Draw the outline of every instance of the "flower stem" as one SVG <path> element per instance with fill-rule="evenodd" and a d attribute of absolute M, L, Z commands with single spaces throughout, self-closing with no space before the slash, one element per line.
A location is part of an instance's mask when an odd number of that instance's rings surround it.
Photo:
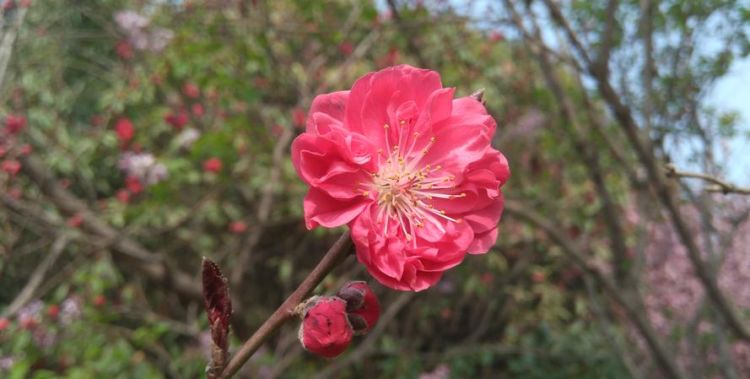
<path fill-rule="evenodd" d="M 295 309 L 334 268 L 340 263 L 350 250 L 351 244 L 350 233 L 347 231 L 334 243 L 321 260 L 296 289 L 256 331 L 234 355 L 222 373 L 220 379 L 227 379 L 232 377 L 267 339 L 274 332 L 288 320 L 293 317 Z"/>

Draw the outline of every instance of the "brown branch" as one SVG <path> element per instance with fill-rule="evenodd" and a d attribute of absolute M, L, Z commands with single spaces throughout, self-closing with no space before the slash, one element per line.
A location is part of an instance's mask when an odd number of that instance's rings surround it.
<path fill-rule="evenodd" d="M 49 270 L 57 261 L 62 254 L 70 239 L 66 234 L 60 234 L 53 243 L 49 253 L 39 265 L 35 269 L 29 278 L 28 282 L 16 297 L 1 314 L 5 316 L 13 315 L 30 300 L 31 300 L 43 282 L 45 276 Z"/>
<path fill-rule="evenodd" d="M 275 331 L 294 316 L 294 310 L 314 289 L 342 260 L 350 251 L 351 245 L 350 232 L 345 232 L 326 253 L 318 264 L 296 289 L 256 331 L 233 356 L 220 378 L 227 379 L 233 377 L 237 372 L 254 353 Z"/>

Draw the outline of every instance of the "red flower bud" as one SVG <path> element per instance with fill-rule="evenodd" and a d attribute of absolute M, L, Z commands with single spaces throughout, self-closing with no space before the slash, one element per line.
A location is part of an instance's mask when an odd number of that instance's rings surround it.
<path fill-rule="evenodd" d="M 0 318 L 0 331 L 7 329 L 10 324 L 10 320 L 6 318 Z"/>
<path fill-rule="evenodd" d="M 21 115 L 8 115 L 5 121 L 7 130 L 9 134 L 16 134 L 25 127 L 27 121 L 25 117 Z"/>
<path fill-rule="evenodd" d="M 203 171 L 206 172 L 210 172 L 217 173 L 221 171 L 222 167 L 222 161 L 219 159 L 214 157 L 214 158 L 207 159 L 207 160 L 203 162 Z"/>
<path fill-rule="evenodd" d="M 299 338 L 304 348 L 311 353 L 328 358 L 336 357 L 344 351 L 349 345 L 354 333 L 346 315 L 346 302 L 338 297 L 315 297 L 310 300 L 306 306 L 299 332 Z"/>
<path fill-rule="evenodd" d="M 371 330 L 378 321 L 380 314 L 380 305 L 376 296 L 366 282 L 362 281 L 354 281 L 346 284 L 340 289 L 337 295 L 347 302 L 347 311 L 351 315 L 361 317 L 365 323 L 364 328 L 360 328 L 357 322 L 353 321 L 358 317 L 351 317 L 354 326 L 358 334 L 365 334 Z"/>

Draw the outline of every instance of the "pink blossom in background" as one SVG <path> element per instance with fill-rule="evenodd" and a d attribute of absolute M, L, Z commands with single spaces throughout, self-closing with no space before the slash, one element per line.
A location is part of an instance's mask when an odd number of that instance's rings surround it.
<path fill-rule="evenodd" d="M 646 224 L 648 234 L 644 253 L 645 257 L 645 298 L 647 314 L 656 331 L 665 336 L 674 336 L 676 331 L 682 331 L 677 335 L 683 335 L 685 329 L 697 324 L 698 332 L 703 335 L 715 334 L 713 321 L 704 319 L 706 315 L 701 310 L 707 300 L 703 286 L 695 274 L 693 266 L 681 241 L 670 225 L 660 221 Z M 745 220 L 734 231 L 728 221 L 727 205 L 734 205 L 729 201 L 719 199 L 712 222 L 718 233 L 730 237 L 730 244 L 724 254 L 723 261 L 717 275 L 718 285 L 726 297 L 741 311 L 750 310 L 750 261 L 750 250 L 746 249 L 750 241 L 750 222 Z M 750 345 L 746 342 L 739 341 L 731 344 L 731 354 L 741 377 L 750 377 Z M 675 353 L 678 362 L 686 371 L 694 364 L 693 349 L 687 340 L 682 339 L 678 341 Z M 698 212 L 693 208 L 686 208 L 682 210 L 684 218 L 695 231 L 699 230 L 701 223 Z M 646 223 L 643 216 L 632 209 L 626 212 L 626 220 L 630 222 Z M 706 360 L 716 365 L 720 364 L 714 346 L 708 346 Z M 698 246 L 704 246 L 705 234 L 696 232 Z M 742 209 L 747 209 L 747 203 L 737 202 L 737 206 Z M 704 248 L 704 261 L 711 259 Z M 721 253 L 718 249 L 713 254 Z"/>
<path fill-rule="evenodd" d="M 168 178 L 168 171 L 165 165 L 157 161 L 153 154 L 149 153 L 124 152 L 118 163 L 119 167 L 126 175 L 130 179 L 126 179 L 126 183 L 129 181 L 136 181 L 140 184 L 153 185 Z M 138 192 L 131 191 L 133 194 Z"/>
<path fill-rule="evenodd" d="M 480 254 L 488 251 L 497 238 L 497 227 L 503 208 L 502 187 L 510 175 L 507 161 L 501 153 L 490 146 L 497 124 L 479 101 L 470 97 L 454 98 L 454 88 L 443 88 L 438 72 L 401 65 L 368 74 L 356 81 L 351 90 L 316 96 L 308 114 L 305 133 L 296 138 L 292 146 L 292 161 L 299 175 L 310 187 L 304 203 L 306 225 L 310 229 L 320 225 L 327 227 L 350 226 L 359 261 L 366 266 L 370 274 L 383 284 L 394 289 L 420 291 L 438 282 L 444 271 L 458 265 L 467 253 Z"/>
<path fill-rule="evenodd" d="M 115 13 L 114 18 L 120 30 L 124 33 L 127 38 L 127 43 L 133 48 L 140 50 L 148 50 L 152 52 L 160 52 L 165 48 L 174 35 L 172 31 L 167 29 L 151 26 L 149 18 L 137 12 L 130 10 L 124 10 Z M 124 59 L 128 59 L 132 57 L 132 53 L 125 55 L 121 54 L 119 43 L 118 46 L 118 54 Z"/>

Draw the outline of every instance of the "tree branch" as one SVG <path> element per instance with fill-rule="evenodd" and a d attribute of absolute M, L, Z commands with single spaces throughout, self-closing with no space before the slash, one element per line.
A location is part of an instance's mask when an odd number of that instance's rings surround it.
<path fill-rule="evenodd" d="M 703 180 L 714 185 L 706 188 L 707 192 L 720 192 L 724 194 L 735 193 L 745 195 L 750 195 L 750 188 L 741 187 L 707 174 L 682 171 L 679 171 L 672 163 L 665 166 L 667 177 L 684 178 L 693 178 Z"/>
<path fill-rule="evenodd" d="M 653 187 L 659 199 L 667 210 L 670 220 L 687 251 L 696 274 L 705 288 L 709 297 L 726 320 L 727 324 L 736 336 L 750 342 L 750 332 L 743 323 L 730 302 L 721 292 L 711 271 L 703 262 L 700 250 L 697 245 L 688 226 L 683 218 L 678 205 L 669 186 L 665 182 L 663 175 L 658 168 L 657 160 L 654 155 L 650 140 L 642 140 L 639 127 L 633 116 L 629 107 L 624 104 L 611 84 L 606 71 L 602 71 L 592 64 L 585 50 L 576 34 L 564 18 L 557 4 L 552 0 L 544 0 L 555 22 L 564 29 L 570 40 L 587 63 L 589 72 L 596 81 L 600 93 L 610 108 L 619 124 L 624 131 L 639 160 L 644 167 L 650 183 Z"/>

